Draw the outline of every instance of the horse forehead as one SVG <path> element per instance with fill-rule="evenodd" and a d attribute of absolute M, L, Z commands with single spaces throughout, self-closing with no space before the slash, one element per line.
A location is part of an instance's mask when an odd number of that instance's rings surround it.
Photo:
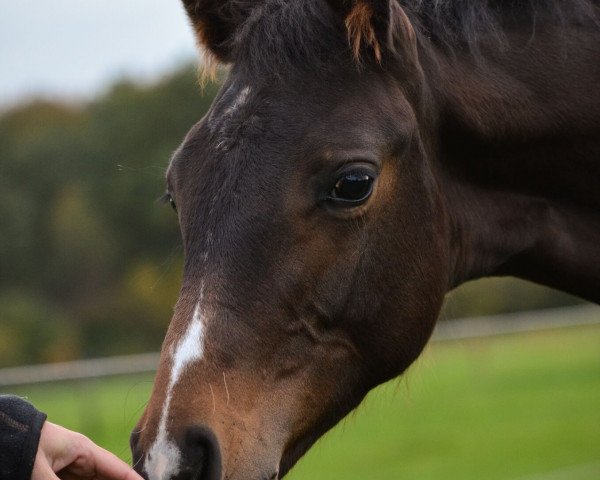
<path fill-rule="evenodd" d="M 292 88 L 281 80 L 268 83 L 263 80 L 249 79 L 241 75 L 225 84 L 203 123 L 203 132 L 211 140 L 206 146 L 215 153 L 214 158 L 221 158 L 224 153 L 239 151 L 245 154 L 265 154 L 269 151 L 283 155 L 283 150 L 299 147 L 295 141 L 301 139 L 306 128 L 310 127 L 323 116 L 323 110 L 331 99 L 323 85 L 311 85 L 315 88 Z M 297 85 L 299 80 L 295 79 L 293 84 Z"/>

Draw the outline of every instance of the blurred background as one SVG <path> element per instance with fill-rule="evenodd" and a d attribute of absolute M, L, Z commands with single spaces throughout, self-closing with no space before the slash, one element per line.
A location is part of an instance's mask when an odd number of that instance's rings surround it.
<path fill-rule="evenodd" d="M 169 207 L 155 201 L 164 191 L 164 172 L 170 156 L 190 127 L 207 111 L 220 81 L 199 88 L 194 40 L 178 0 L 128 0 L 124 2 L 89 2 L 58 0 L 47 6 L 27 0 L 19 2 L 0 1 L 0 307 L 0 368 L 159 351 L 180 284 L 182 253 L 176 217 Z M 567 329 L 435 342 L 404 379 L 378 389 L 361 409 L 316 447 L 290 478 L 448 479 L 477 478 L 543 478 L 539 472 L 565 470 L 569 479 L 600 478 L 600 327 L 589 325 Z M 149 395 L 152 374 L 0 387 L 0 391 L 26 395 L 55 421 L 85 433 L 127 459 L 127 435 Z M 515 279 L 487 279 L 466 285 L 449 295 L 442 319 L 564 307 L 585 308 L 591 317 L 600 318 L 599 311 L 568 295 Z"/>

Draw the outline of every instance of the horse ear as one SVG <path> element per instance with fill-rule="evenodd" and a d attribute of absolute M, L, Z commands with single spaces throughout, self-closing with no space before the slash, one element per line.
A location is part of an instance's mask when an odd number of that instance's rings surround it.
<path fill-rule="evenodd" d="M 343 17 L 346 26 L 349 42 L 356 60 L 360 60 L 363 45 L 371 49 L 377 61 L 381 63 L 383 55 L 386 50 L 396 53 L 400 50 L 416 58 L 416 37 L 413 26 L 403 9 L 396 0 L 327 0 L 332 9 Z"/>
<path fill-rule="evenodd" d="M 248 0 L 183 0 L 183 4 L 194 28 L 198 42 L 201 46 L 205 48 L 218 60 L 224 62 L 229 62 L 232 48 L 232 41 L 238 28 L 248 16 L 256 2 Z"/>

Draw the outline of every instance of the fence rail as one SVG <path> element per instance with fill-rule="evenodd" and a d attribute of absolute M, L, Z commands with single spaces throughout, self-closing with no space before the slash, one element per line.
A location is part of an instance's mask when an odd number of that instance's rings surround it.
<path fill-rule="evenodd" d="M 600 324 L 600 307 L 593 305 L 578 306 L 547 310 L 522 312 L 511 314 L 469 318 L 439 322 L 434 333 L 432 341 L 446 341 L 467 339 L 524 332 Z M 155 372 L 159 358 L 158 352 L 145 354 L 83 360 L 68 362 L 0 369 L 0 389 L 17 386 L 64 381 L 90 379 L 122 375 L 149 373 Z"/>
<path fill-rule="evenodd" d="M 581 306 L 557 308 L 543 310 L 519 312 L 509 314 L 475 317 L 438 322 L 432 340 L 439 341 L 456 340 L 535 331 L 600 324 L 600 307 L 596 305 L 581 305 Z"/>
<path fill-rule="evenodd" d="M 154 372 L 158 364 L 159 353 L 148 353 L 147 354 L 120 356 L 38 365 L 17 367 L 0 369 L 0 389 L 14 386 L 63 381 L 90 379 L 113 376 L 137 374 Z"/>

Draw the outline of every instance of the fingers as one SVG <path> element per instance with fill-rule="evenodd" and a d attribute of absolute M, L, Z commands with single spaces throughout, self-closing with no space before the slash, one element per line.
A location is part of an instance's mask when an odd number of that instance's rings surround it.
<path fill-rule="evenodd" d="M 111 453 L 98 446 L 87 437 L 79 433 L 73 432 L 57 425 L 46 422 L 42 430 L 40 443 L 33 471 L 38 475 L 31 480 L 59 480 L 52 470 L 60 472 L 60 478 L 77 480 L 93 478 L 99 480 L 143 480 L 140 476 L 127 464 Z"/>
<path fill-rule="evenodd" d="M 91 452 L 92 458 L 90 459 L 95 469 L 95 471 L 99 480 L 144 480 L 130 466 L 108 451 L 92 443 L 93 447 L 94 447 Z"/>
<path fill-rule="evenodd" d="M 31 480 L 60 480 L 53 471 L 51 467 L 43 455 L 37 455 L 32 471 Z"/>

